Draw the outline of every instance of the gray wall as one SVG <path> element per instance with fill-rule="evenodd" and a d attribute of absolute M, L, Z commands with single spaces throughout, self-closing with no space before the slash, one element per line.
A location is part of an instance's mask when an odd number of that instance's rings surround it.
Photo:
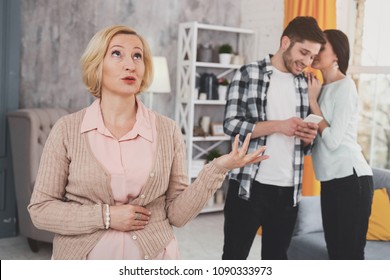
<path fill-rule="evenodd" d="M 106 26 L 114 24 L 122 24 L 127 25 L 135 29 L 149 41 L 153 55 L 167 56 L 170 71 L 172 95 L 155 96 L 155 103 L 159 105 L 160 112 L 172 117 L 175 105 L 177 38 L 179 22 L 196 21 L 218 25 L 239 26 L 241 22 L 240 15 L 241 1 L 226 0 L 83 0 L 22 0 L 21 10 L 22 24 L 21 80 L 20 95 L 20 108 L 55 106 L 76 109 L 87 106 L 91 100 L 90 94 L 86 91 L 82 82 L 79 60 L 81 55 L 89 40 L 95 32 Z"/>

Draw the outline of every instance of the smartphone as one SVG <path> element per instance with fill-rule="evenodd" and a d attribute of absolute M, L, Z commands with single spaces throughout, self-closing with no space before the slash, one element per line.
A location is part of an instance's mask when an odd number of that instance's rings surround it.
<path fill-rule="evenodd" d="M 309 114 L 304 120 L 306 122 L 316 123 L 317 124 L 323 120 L 323 117 L 313 114 Z"/>

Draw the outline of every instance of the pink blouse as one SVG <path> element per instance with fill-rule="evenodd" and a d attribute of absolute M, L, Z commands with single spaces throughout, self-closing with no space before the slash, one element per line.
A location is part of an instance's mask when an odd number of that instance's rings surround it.
<path fill-rule="evenodd" d="M 133 129 L 118 140 L 110 132 L 105 126 L 102 115 L 100 105 L 100 99 L 96 100 L 86 111 L 81 127 L 81 133 L 87 133 L 91 148 L 98 161 L 104 166 L 111 176 L 111 185 L 115 202 L 115 205 L 131 204 L 132 200 L 139 195 L 143 186 L 146 182 L 150 171 L 152 167 L 153 156 L 156 152 L 157 142 L 157 131 L 155 121 L 156 115 L 144 106 L 142 102 L 137 97 L 137 106 L 136 121 Z M 136 239 L 134 239 L 130 232 L 123 232 L 109 229 L 102 238 L 88 255 L 86 259 L 107 259 L 111 260 L 118 259 L 141 259 L 141 255 L 138 248 Z M 155 259 L 179 259 L 178 245 L 175 237 L 160 254 Z"/>

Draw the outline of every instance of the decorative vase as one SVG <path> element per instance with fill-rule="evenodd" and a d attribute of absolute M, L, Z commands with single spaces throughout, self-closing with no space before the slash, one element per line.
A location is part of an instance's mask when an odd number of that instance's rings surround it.
<path fill-rule="evenodd" d="M 205 135 L 208 136 L 210 133 L 210 124 L 211 118 L 208 116 L 202 116 L 199 123 Z"/>
<path fill-rule="evenodd" d="M 231 62 L 232 54 L 226 53 L 220 53 L 219 56 L 219 62 L 222 64 L 230 64 Z"/>
<path fill-rule="evenodd" d="M 228 86 L 223 85 L 219 85 L 218 88 L 219 101 L 220 100 L 226 100 L 227 90 Z"/>
<path fill-rule="evenodd" d="M 232 64 L 239 65 L 243 65 L 244 63 L 244 56 L 240 55 L 234 55 L 232 59 Z"/>
<path fill-rule="evenodd" d="M 202 62 L 212 62 L 212 46 L 209 44 L 205 45 L 201 45 L 199 49 L 199 53 L 198 60 Z"/>

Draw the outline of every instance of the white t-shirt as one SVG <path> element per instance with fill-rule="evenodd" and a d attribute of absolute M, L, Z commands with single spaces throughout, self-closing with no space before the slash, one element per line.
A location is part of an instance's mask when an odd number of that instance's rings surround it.
<path fill-rule="evenodd" d="M 294 141 L 294 137 L 290 137 L 280 133 L 275 133 L 267 136 L 265 155 L 269 155 L 269 159 L 261 162 L 255 180 L 261 183 L 279 186 L 288 186 L 293 187 L 294 172 L 293 168 L 294 158 L 294 150 L 295 146 Z M 267 94 L 267 101 L 266 110 L 267 120 L 284 120 L 296 116 L 296 96 L 294 80 L 294 76 L 290 73 L 281 72 L 274 67 L 269 88 Z"/>

